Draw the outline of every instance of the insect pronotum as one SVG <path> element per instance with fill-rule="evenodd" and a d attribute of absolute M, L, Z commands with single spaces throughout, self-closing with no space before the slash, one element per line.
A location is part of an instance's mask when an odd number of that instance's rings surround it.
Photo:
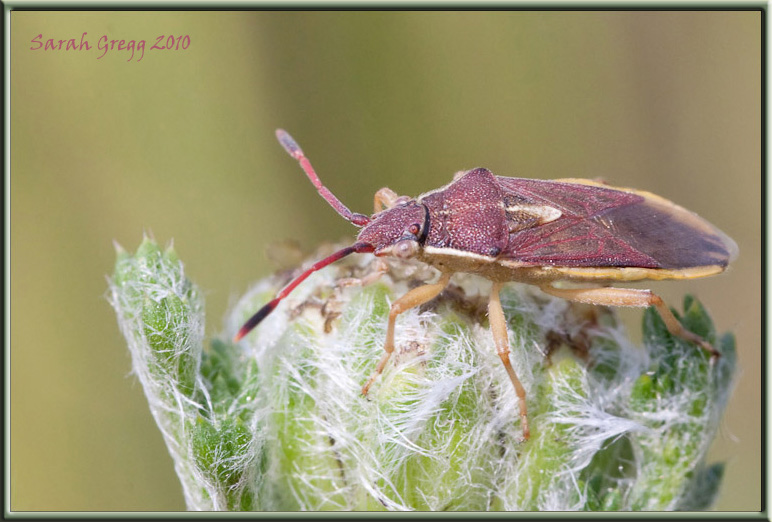
<path fill-rule="evenodd" d="M 648 290 L 597 286 L 589 288 L 557 288 L 552 283 L 563 280 L 602 284 L 643 280 L 688 279 L 719 274 L 736 257 L 737 247 L 733 240 L 699 216 L 655 194 L 627 188 L 617 188 L 585 179 L 564 179 L 549 181 L 496 176 L 482 167 L 458 173 L 450 184 L 414 198 L 399 195 L 385 187 L 374 194 L 375 211 L 371 216 L 351 212 L 321 182 L 307 157 L 289 134 L 279 128 L 275 134 L 286 151 L 297 160 L 322 197 L 343 217 L 361 229 L 355 243 L 314 264 L 290 283 L 246 322 L 235 337 L 238 342 L 262 321 L 288 294 L 312 273 L 354 252 L 420 260 L 440 270 L 440 280 L 411 290 L 391 304 L 382 358 L 361 391 L 365 395 L 386 365 L 394 349 L 395 319 L 404 311 L 428 302 L 443 291 L 455 271 L 481 275 L 493 282 L 487 311 L 495 346 L 516 392 L 524 439 L 530 438 L 525 391 L 510 363 L 507 324 L 498 293 L 506 282 L 516 281 L 536 285 L 546 293 L 575 302 L 609 306 L 655 307 L 671 333 L 699 345 L 715 358 L 721 355 L 706 341 L 683 327 L 658 295 Z"/>

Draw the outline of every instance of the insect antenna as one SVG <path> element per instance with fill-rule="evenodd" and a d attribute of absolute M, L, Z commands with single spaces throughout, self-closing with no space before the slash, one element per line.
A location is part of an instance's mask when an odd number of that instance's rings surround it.
<path fill-rule="evenodd" d="M 369 217 L 358 213 L 354 213 L 350 210 L 328 189 L 322 184 L 310 162 L 294 139 L 283 129 L 277 129 L 276 132 L 277 139 L 284 148 L 293 158 L 297 160 L 322 197 L 343 217 L 355 225 L 361 227 L 367 225 L 370 221 Z"/>
<path fill-rule="evenodd" d="M 317 262 L 287 285 L 284 289 L 279 292 L 276 297 L 265 305 L 256 313 L 246 321 L 234 338 L 234 342 L 238 342 L 260 323 L 263 319 L 269 315 L 285 297 L 291 293 L 297 286 L 313 273 L 340 259 L 353 253 L 364 253 L 371 252 L 375 249 L 371 244 L 360 242 L 352 245 L 336 252 L 329 256 Z"/>

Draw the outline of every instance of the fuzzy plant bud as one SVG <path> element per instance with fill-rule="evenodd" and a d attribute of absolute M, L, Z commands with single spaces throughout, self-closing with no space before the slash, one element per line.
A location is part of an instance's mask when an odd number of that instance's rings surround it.
<path fill-rule="evenodd" d="M 350 256 L 311 275 L 252 332 L 236 345 L 230 340 L 247 318 L 273 297 L 297 272 L 287 269 L 256 284 L 229 312 L 223 334 L 203 349 L 203 301 L 176 258 L 147 239 L 133 256 L 121 251 L 110 286 L 111 300 L 132 354 L 133 364 L 180 475 L 189 510 L 692 510 L 709 509 L 717 496 L 723 465 L 706 463 L 705 457 L 731 390 L 736 351 L 731 333 L 718 337 L 706 312 L 694 298 L 685 298 L 682 324 L 717 347 L 723 356 L 712 362 L 705 350 L 671 336 L 653 308 L 643 314 L 644 347 L 634 345 L 609 310 L 571 304 L 520 284 L 507 285 L 501 295 L 508 326 L 512 364 L 526 389 L 531 438 L 524 442 L 516 394 L 496 351 L 486 315 L 491 282 L 475 276 L 455 273 L 448 288 L 434 300 L 397 317 L 395 352 L 365 398 L 360 391 L 381 357 L 390 304 L 408 290 L 439 276 L 432 268 L 407 260 L 376 260 L 370 255 Z M 374 263 L 388 263 L 388 272 L 373 282 Z M 318 260 L 333 249 L 324 247 L 311 258 Z"/>
<path fill-rule="evenodd" d="M 262 454 L 262 428 L 254 415 L 255 363 L 239 359 L 239 354 L 216 343 L 204 351 L 204 301 L 197 287 L 185 277 L 183 266 L 172 247 L 162 251 L 153 240 L 145 238 L 133 256 L 118 246 L 114 275 L 109 281 L 109 299 L 116 311 L 119 325 L 131 352 L 133 372 L 140 380 L 148 400 L 151 412 L 163 435 L 181 481 L 188 508 L 200 510 L 241 510 L 260 509 L 255 492 L 258 488 Z"/>

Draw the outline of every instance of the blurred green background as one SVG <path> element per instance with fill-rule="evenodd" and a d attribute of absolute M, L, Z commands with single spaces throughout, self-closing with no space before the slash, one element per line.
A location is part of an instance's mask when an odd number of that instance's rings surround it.
<path fill-rule="evenodd" d="M 695 293 L 709 308 L 719 329 L 737 333 L 740 370 L 735 393 L 710 456 L 728 463 L 719 510 L 760 510 L 761 320 L 761 13 L 747 12 L 13 12 L 11 16 L 11 484 L 11 510 L 184 510 L 180 484 L 137 380 L 130 373 L 130 358 L 105 292 L 114 261 L 113 239 L 133 251 L 147 230 L 162 244 L 172 239 L 189 275 L 206 292 L 208 335 L 217 334 L 227 306 L 254 281 L 274 270 L 264 251 L 275 242 L 295 238 L 308 252 L 321 242 L 352 238 L 356 231 L 319 197 L 295 162 L 275 143 L 274 128 L 285 127 L 298 140 L 331 190 L 354 211 L 371 213 L 373 193 L 383 186 L 413 196 L 448 183 L 456 171 L 482 165 L 501 175 L 541 178 L 602 177 L 612 184 L 649 190 L 673 200 L 714 222 L 739 243 L 740 257 L 729 272 L 713 279 L 647 284 L 676 307 L 685 293 Z M 32 39 L 80 39 L 86 31 L 91 51 L 33 51 Z M 96 41 L 104 34 L 110 39 L 147 40 L 144 56 L 114 49 L 101 57 Z M 149 50 L 158 35 L 190 36 L 188 50 Z M 629 310 L 622 314 L 638 330 L 642 311 Z"/>

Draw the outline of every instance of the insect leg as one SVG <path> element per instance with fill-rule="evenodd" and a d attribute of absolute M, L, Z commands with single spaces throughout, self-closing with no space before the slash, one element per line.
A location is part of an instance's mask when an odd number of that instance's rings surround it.
<path fill-rule="evenodd" d="M 507 329 L 507 324 L 499 296 L 503 283 L 499 283 L 495 282 L 492 288 L 488 308 L 488 313 L 490 325 L 497 351 L 513 385 L 518 399 L 520 416 L 523 429 L 523 439 L 528 440 L 530 436 L 530 431 L 527 416 L 526 394 L 525 390 L 511 365 L 509 356 L 510 350 Z"/>
<path fill-rule="evenodd" d="M 345 278 L 338 281 L 337 283 L 340 287 L 359 286 L 364 287 L 373 283 L 389 271 L 389 267 L 382 258 L 375 258 L 374 265 L 374 269 L 368 274 L 360 278 Z"/>
<path fill-rule="evenodd" d="M 382 372 L 394 349 L 394 328 L 396 319 L 398 315 L 407 310 L 421 305 L 429 301 L 438 295 L 447 285 L 451 276 L 451 273 L 443 273 L 437 283 L 425 285 L 411 290 L 392 304 L 389 315 L 386 337 L 384 348 L 385 353 L 379 362 L 374 372 L 362 389 L 362 394 L 367 395 L 369 389 L 375 380 Z"/>
<path fill-rule="evenodd" d="M 374 212 L 376 213 L 380 212 L 385 209 L 393 207 L 399 195 L 392 190 L 386 187 L 384 187 L 377 191 L 374 197 Z"/>
<path fill-rule="evenodd" d="M 541 290 L 551 295 L 572 301 L 597 305 L 610 306 L 630 306 L 643 307 L 654 306 L 662 318 L 669 332 L 673 335 L 697 344 L 710 353 L 713 360 L 721 354 L 709 343 L 696 334 L 685 329 L 661 298 L 649 290 L 606 287 L 598 288 L 563 289 L 548 285 L 542 285 Z"/>

